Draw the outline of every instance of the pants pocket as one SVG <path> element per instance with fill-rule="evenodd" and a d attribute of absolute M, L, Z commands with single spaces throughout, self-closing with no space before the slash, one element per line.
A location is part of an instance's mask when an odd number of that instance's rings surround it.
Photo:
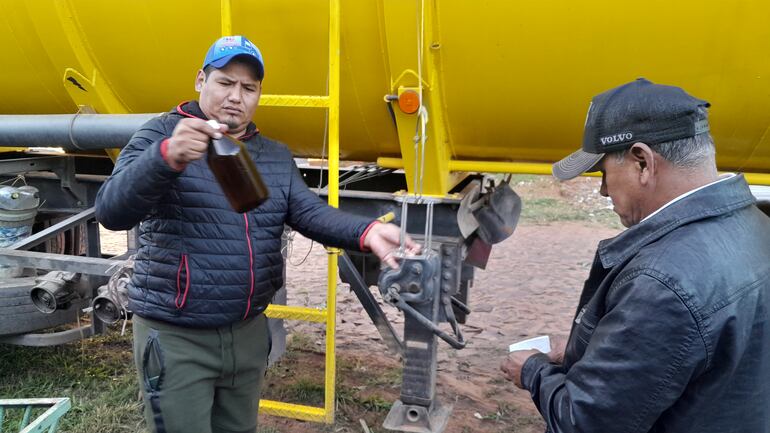
<path fill-rule="evenodd" d="M 159 392 L 161 388 L 164 374 L 164 365 L 163 354 L 158 337 L 157 330 L 151 330 L 148 336 L 143 355 L 142 370 L 144 381 L 145 391 L 149 393 Z"/>
<path fill-rule="evenodd" d="M 152 415 L 152 419 L 147 422 L 155 425 L 153 431 L 157 433 L 166 433 L 163 415 L 160 405 L 160 401 L 164 376 L 165 372 L 164 358 L 157 330 L 151 329 L 148 335 L 142 356 L 142 369 L 141 374 L 144 384 L 145 403 L 149 405 Z"/>

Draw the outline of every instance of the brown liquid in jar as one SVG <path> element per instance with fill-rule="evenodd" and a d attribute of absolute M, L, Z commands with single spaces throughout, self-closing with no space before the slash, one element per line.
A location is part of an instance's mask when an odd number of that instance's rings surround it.
<path fill-rule="evenodd" d="M 269 196 L 269 191 L 262 179 L 244 143 L 237 139 L 226 134 L 222 134 L 222 138 L 210 140 L 207 159 L 210 168 L 221 187 L 231 206 L 236 212 L 243 213 L 254 209 L 266 201 Z"/>

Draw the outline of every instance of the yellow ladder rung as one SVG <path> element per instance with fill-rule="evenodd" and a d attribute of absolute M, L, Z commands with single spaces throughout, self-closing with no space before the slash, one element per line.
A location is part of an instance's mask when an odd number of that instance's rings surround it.
<path fill-rule="evenodd" d="M 329 107 L 329 97 L 327 96 L 286 95 L 262 95 L 259 104 L 262 106 L 285 107 L 316 107 L 320 108 Z"/>
<path fill-rule="evenodd" d="M 268 400 L 260 400 L 259 405 L 260 413 L 263 413 L 278 416 L 298 419 L 307 421 L 320 422 L 324 422 L 326 418 L 326 409 L 309 406 L 286 403 Z"/>
<path fill-rule="evenodd" d="M 270 304 L 265 313 L 269 318 L 278 319 L 298 320 L 321 323 L 326 322 L 327 316 L 327 310 L 314 308 L 289 306 Z"/>

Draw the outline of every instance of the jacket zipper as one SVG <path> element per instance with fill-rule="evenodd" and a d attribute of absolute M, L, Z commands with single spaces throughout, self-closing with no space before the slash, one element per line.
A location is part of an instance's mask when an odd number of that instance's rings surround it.
<path fill-rule="evenodd" d="M 253 295 L 254 289 L 254 281 L 253 258 L 253 253 L 249 230 L 249 226 L 247 214 L 245 213 L 242 215 L 244 216 L 246 236 L 247 244 L 249 253 L 250 273 L 250 290 L 247 302 L 247 307 L 243 319 L 247 318 L 250 311 L 251 301 Z"/>
<path fill-rule="evenodd" d="M 248 298 L 246 311 L 243 317 L 243 320 L 247 318 L 250 311 L 251 301 L 253 295 L 254 287 L 253 253 L 250 237 L 248 219 L 248 218 L 245 212 L 244 215 L 246 238 L 249 252 L 250 274 L 250 290 Z M 182 107 L 187 101 L 179 104 L 176 111 L 184 116 L 192 118 L 200 118 L 184 111 Z M 259 133 L 259 129 L 255 127 L 255 130 L 248 134 L 244 134 L 239 138 L 242 140 L 247 140 Z M 189 288 L 189 270 L 188 272 L 187 284 L 181 306 L 177 303 L 177 308 L 181 308 L 184 304 L 186 300 L 187 292 Z M 179 287 L 180 283 L 179 275 L 181 272 L 181 263 L 177 278 L 177 288 L 178 290 L 177 299 L 178 301 L 180 291 Z M 186 268 L 187 264 L 187 260 L 185 255 L 183 255 L 183 261 Z"/>

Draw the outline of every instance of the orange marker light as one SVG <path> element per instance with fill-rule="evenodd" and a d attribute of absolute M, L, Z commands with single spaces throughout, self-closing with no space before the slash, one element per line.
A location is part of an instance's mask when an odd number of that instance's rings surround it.
<path fill-rule="evenodd" d="M 417 112 L 420 106 L 419 95 L 416 91 L 412 90 L 406 90 L 401 92 L 398 98 L 398 103 L 400 110 L 406 114 L 413 114 Z"/>

